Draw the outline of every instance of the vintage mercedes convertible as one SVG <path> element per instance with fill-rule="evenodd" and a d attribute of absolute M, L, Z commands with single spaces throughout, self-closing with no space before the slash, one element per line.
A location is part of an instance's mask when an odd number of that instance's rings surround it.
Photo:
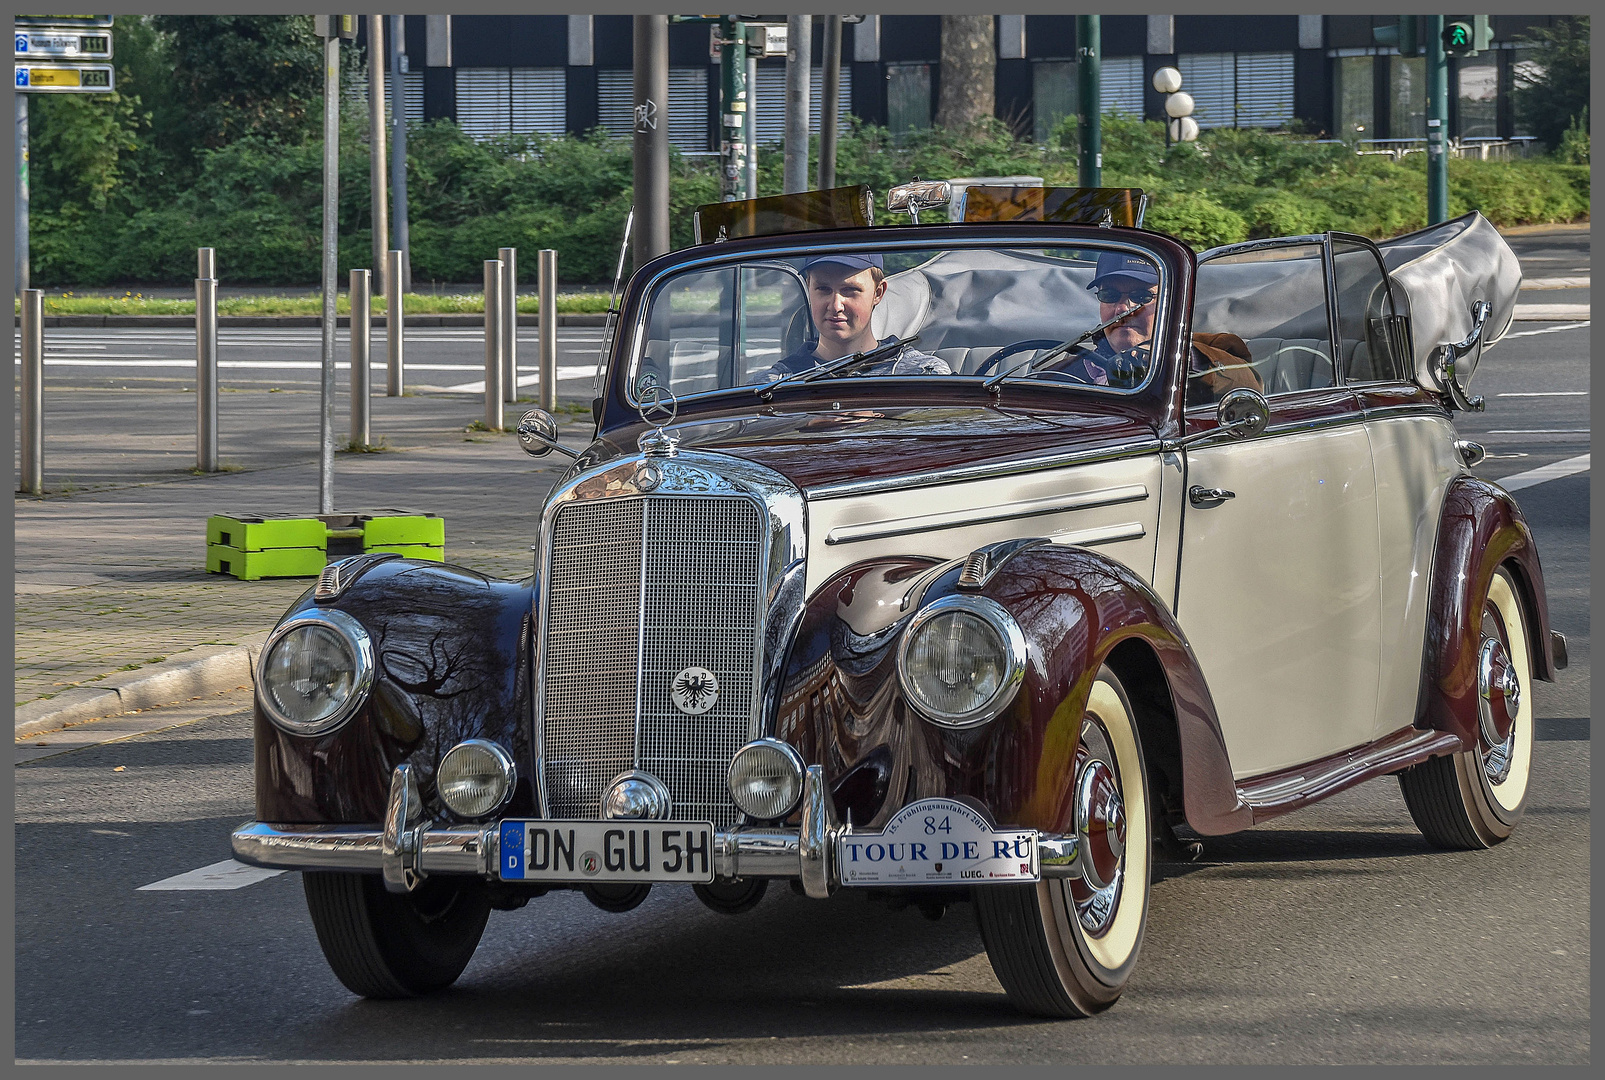
<path fill-rule="evenodd" d="M 655 886 L 686 885 L 716 911 L 748 911 L 776 878 L 818 901 L 855 888 L 930 912 L 969 901 L 999 982 L 1021 1010 L 1041 1016 L 1091 1015 L 1119 998 L 1142 947 L 1153 863 L 1379 776 L 1396 775 L 1413 820 L 1432 845 L 1471 850 L 1504 841 L 1524 814 L 1533 755 L 1532 684 L 1565 666 L 1565 640 L 1550 630 L 1535 540 L 1512 497 L 1471 473 L 1483 450 L 1457 436 L 1452 411 L 1481 407 L 1466 386 L 1481 350 L 1509 327 L 1521 270 L 1497 232 L 1476 214 L 1383 244 L 1340 233 L 1241 243 L 1201 253 L 1141 225 L 1140 192 L 970 187 L 956 224 L 919 225 L 916 212 L 956 196 L 942 183 L 893 190 L 907 223 L 873 225 L 867 188 L 701 207 L 698 243 L 639 266 L 623 291 L 586 448 L 560 447 L 551 416 L 530 412 L 518 429 L 525 450 L 575 456 L 543 506 L 531 492 L 532 577 L 508 582 L 449 565 L 376 554 L 334 561 L 270 634 L 256 673 L 256 817 L 231 837 L 239 860 L 302 871 L 311 917 L 332 970 L 353 993 L 382 999 L 437 991 L 461 975 L 493 910 L 511 910 L 555 889 L 578 889 L 604 910 L 629 911 Z"/>

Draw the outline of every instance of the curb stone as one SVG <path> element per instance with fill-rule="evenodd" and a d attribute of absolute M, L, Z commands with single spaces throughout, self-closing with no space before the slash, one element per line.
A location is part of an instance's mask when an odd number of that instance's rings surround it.
<path fill-rule="evenodd" d="M 198 696 L 207 696 L 253 683 L 255 664 L 266 638 L 265 632 L 238 646 L 197 646 L 161 663 L 129 672 L 117 673 L 92 686 L 75 687 L 46 700 L 33 701 L 15 709 L 15 738 L 21 738 L 139 710 L 178 703 Z"/>

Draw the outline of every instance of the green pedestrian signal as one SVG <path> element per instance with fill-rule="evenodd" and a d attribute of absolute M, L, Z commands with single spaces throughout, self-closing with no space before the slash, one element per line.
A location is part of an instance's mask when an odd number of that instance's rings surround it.
<path fill-rule="evenodd" d="M 1450 56 L 1465 56 L 1473 53 L 1473 29 L 1470 23 L 1454 22 L 1445 27 L 1442 34 L 1442 40 L 1445 53 Z"/>

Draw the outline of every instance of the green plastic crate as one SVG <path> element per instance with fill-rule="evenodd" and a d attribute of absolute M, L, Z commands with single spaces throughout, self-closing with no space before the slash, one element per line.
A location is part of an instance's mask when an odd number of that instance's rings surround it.
<path fill-rule="evenodd" d="M 207 543 L 244 551 L 258 551 L 283 548 L 325 548 L 326 525 L 316 517 L 272 517 L 240 514 L 236 515 L 213 515 L 207 521 Z"/>
<path fill-rule="evenodd" d="M 390 550 L 391 545 L 444 547 L 444 520 L 434 515 L 399 511 L 376 511 L 369 514 L 358 515 L 362 522 L 364 550 L 369 551 Z"/>
<path fill-rule="evenodd" d="M 277 548 L 253 551 L 217 544 L 207 546 L 207 572 L 228 574 L 242 580 L 256 580 L 267 577 L 288 577 L 317 576 L 326 564 L 325 552 L 320 548 Z"/>

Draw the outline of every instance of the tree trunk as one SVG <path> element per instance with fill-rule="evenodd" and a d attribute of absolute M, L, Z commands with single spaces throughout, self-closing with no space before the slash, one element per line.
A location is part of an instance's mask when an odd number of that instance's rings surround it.
<path fill-rule="evenodd" d="M 995 113 L 995 83 L 996 53 L 994 15 L 941 15 L 941 39 L 939 81 L 939 103 L 935 122 L 937 126 L 957 130 L 968 128 Z"/>

